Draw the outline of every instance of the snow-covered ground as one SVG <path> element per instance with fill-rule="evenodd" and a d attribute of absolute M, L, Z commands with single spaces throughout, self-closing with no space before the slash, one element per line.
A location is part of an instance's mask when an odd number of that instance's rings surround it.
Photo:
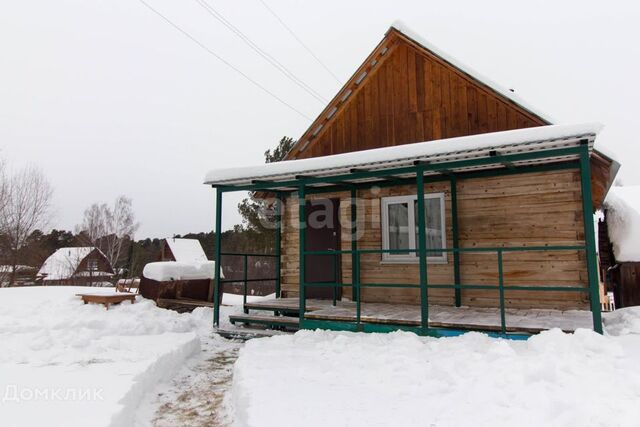
<path fill-rule="evenodd" d="M 160 382 L 168 381 L 183 368 L 187 359 L 200 355 L 201 346 L 212 347 L 206 340 L 211 336 L 212 309 L 199 308 L 193 313 L 181 314 L 168 310 L 157 308 L 153 302 L 139 297 L 135 304 L 124 303 L 110 307 L 108 311 L 101 305 L 91 304 L 85 305 L 75 294 L 83 292 L 99 293 L 113 293 L 113 289 L 103 289 L 76 287 L 31 287 L 27 288 L 5 288 L 0 290 L 0 426 L 34 426 L 46 424 L 53 426 L 129 426 L 139 419 L 140 406 Z M 232 296 L 226 299 L 232 303 L 237 299 Z M 225 306 L 226 311 L 236 309 Z"/>
<path fill-rule="evenodd" d="M 479 333 L 444 339 L 423 338 L 409 333 L 367 334 L 309 331 L 252 340 L 245 345 L 224 339 L 211 332 L 212 309 L 198 308 L 188 315 L 157 308 L 153 302 L 139 298 L 135 304 L 124 303 L 106 310 L 100 305 L 83 305 L 76 292 L 114 292 L 108 289 L 69 287 L 31 287 L 0 289 L 0 425 L 5 426 L 86 426 L 184 426 L 236 424 L 240 426 L 305 425 L 424 425 L 445 426 L 488 425 L 635 426 L 640 418 L 640 369 L 640 308 L 624 309 L 606 315 L 606 337 L 584 329 L 570 335 L 554 329 L 523 341 L 496 340 Z M 224 295 L 221 320 L 227 329 L 227 315 L 241 309 L 242 296 Z"/>
<path fill-rule="evenodd" d="M 588 330 L 579 330 L 574 334 L 566 334 L 558 330 L 547 331 L 524 341 L 494 339 L 479 333 L 470 333 L 454 338 L 422 338 L 410 333 L 364 334 L 317 331 L 302 331 L 292 335 L 250 340 L 240 352 L 233 378 L 233 399 L 236 425 L 261 426 L 281 425 L 295 419 L 295 425 L 316 426 L 472 426 L 636 426 L 640 417 L 640 309 L 621 309 L 607 318 L 608 336 L 602 336 Z"/>

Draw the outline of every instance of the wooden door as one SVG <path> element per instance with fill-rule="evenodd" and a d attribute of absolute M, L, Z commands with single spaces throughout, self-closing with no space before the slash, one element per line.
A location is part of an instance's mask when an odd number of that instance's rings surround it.
<path fill-rule="evenodd" d="M 339 203 L 339 199 L 319 199 L 306 202 L 305 208 L 305 218 L 307 226 L 305 230 L 305 250 L 312 251 L 340 250 Z M 340 255 L 306 255 L 305 260 L 305 283 L 340 283 L 341 276 Z M 307 286 L 306 291 L 307 298 L 324 299 L 333 299 L 334 287 L 319 287 Z M 340 300 L 342 293 L 342 287 L 335 287 L 336 298 Z"/>

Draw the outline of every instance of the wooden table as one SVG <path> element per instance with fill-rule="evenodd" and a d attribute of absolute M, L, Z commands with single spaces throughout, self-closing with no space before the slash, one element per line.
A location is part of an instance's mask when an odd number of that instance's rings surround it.
<path fill-rule="evenodd" d="M 112 294 L 77 294 L 75 295 L 81 297 L 85 304 L 92 303 L 96 303 L 103 304 L 108 311 L 110 304 L 118 304 L 124 301 L 129 300 L 132 304 L 135 302 L 136 294 L 128 293 L 116 293 Z"/>

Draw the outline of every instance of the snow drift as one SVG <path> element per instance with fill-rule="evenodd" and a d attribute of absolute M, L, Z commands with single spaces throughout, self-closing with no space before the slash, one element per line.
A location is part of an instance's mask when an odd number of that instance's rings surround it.
<path fill-rule="evenodd" d="M 605 201 L 605 206 L 607 210 L 607 222 L 609 237 L 612 243 L 615 257 L 618 262 L 640 262 L 640 186 L 626 186 L 624 187 L 612 187 L 609 192 Z"/>

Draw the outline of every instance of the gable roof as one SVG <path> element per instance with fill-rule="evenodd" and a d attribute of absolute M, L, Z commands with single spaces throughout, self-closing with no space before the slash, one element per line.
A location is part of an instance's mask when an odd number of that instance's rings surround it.
<path fill-rule="evenodd" d="M 44 281 L 51 280 L 62 280 L 71 278 L 73 276 L 81 262 L 97 248 L 94 247 L 66 247 L 57 250 L 45 260 L 37 275 L 42 276 Z M 102 254 L 101 250 L 97 250 Z"/>
<path fill-rule="evenodd" d="M 441 63 L 457 71 L 461 76 L 505 103 L 533 121 L 535 126 L 551 124 L 551 119 L 527 104 L 514 93 L 509 90 L 503 88 L 432 45 L 412 31 L 404 24 L 396 22 L 389 29 L 382 40 L 299 139 L 287 155 L 286 160 L 296 159 L 298 156 L 307 157 L 307 148 L 322 139 L 321 135 L 325 132 L 331 123 L 336 121 L 357 92 L 361 91 L 365 87 L 372 77 L 393 54 L 394 50 L 401 44 L 407 45 L 424 55 L 436 59 Z M 446 137 L 459 135 L 443 135 Z"/>
<path fill-rule="evenodd" d="M 167 238 L 165 240 L 171 251 L 176 262 L 191 263 L 206 262 L 208 260 L 200 242 L 196 239 L 174 238 Z"/>

